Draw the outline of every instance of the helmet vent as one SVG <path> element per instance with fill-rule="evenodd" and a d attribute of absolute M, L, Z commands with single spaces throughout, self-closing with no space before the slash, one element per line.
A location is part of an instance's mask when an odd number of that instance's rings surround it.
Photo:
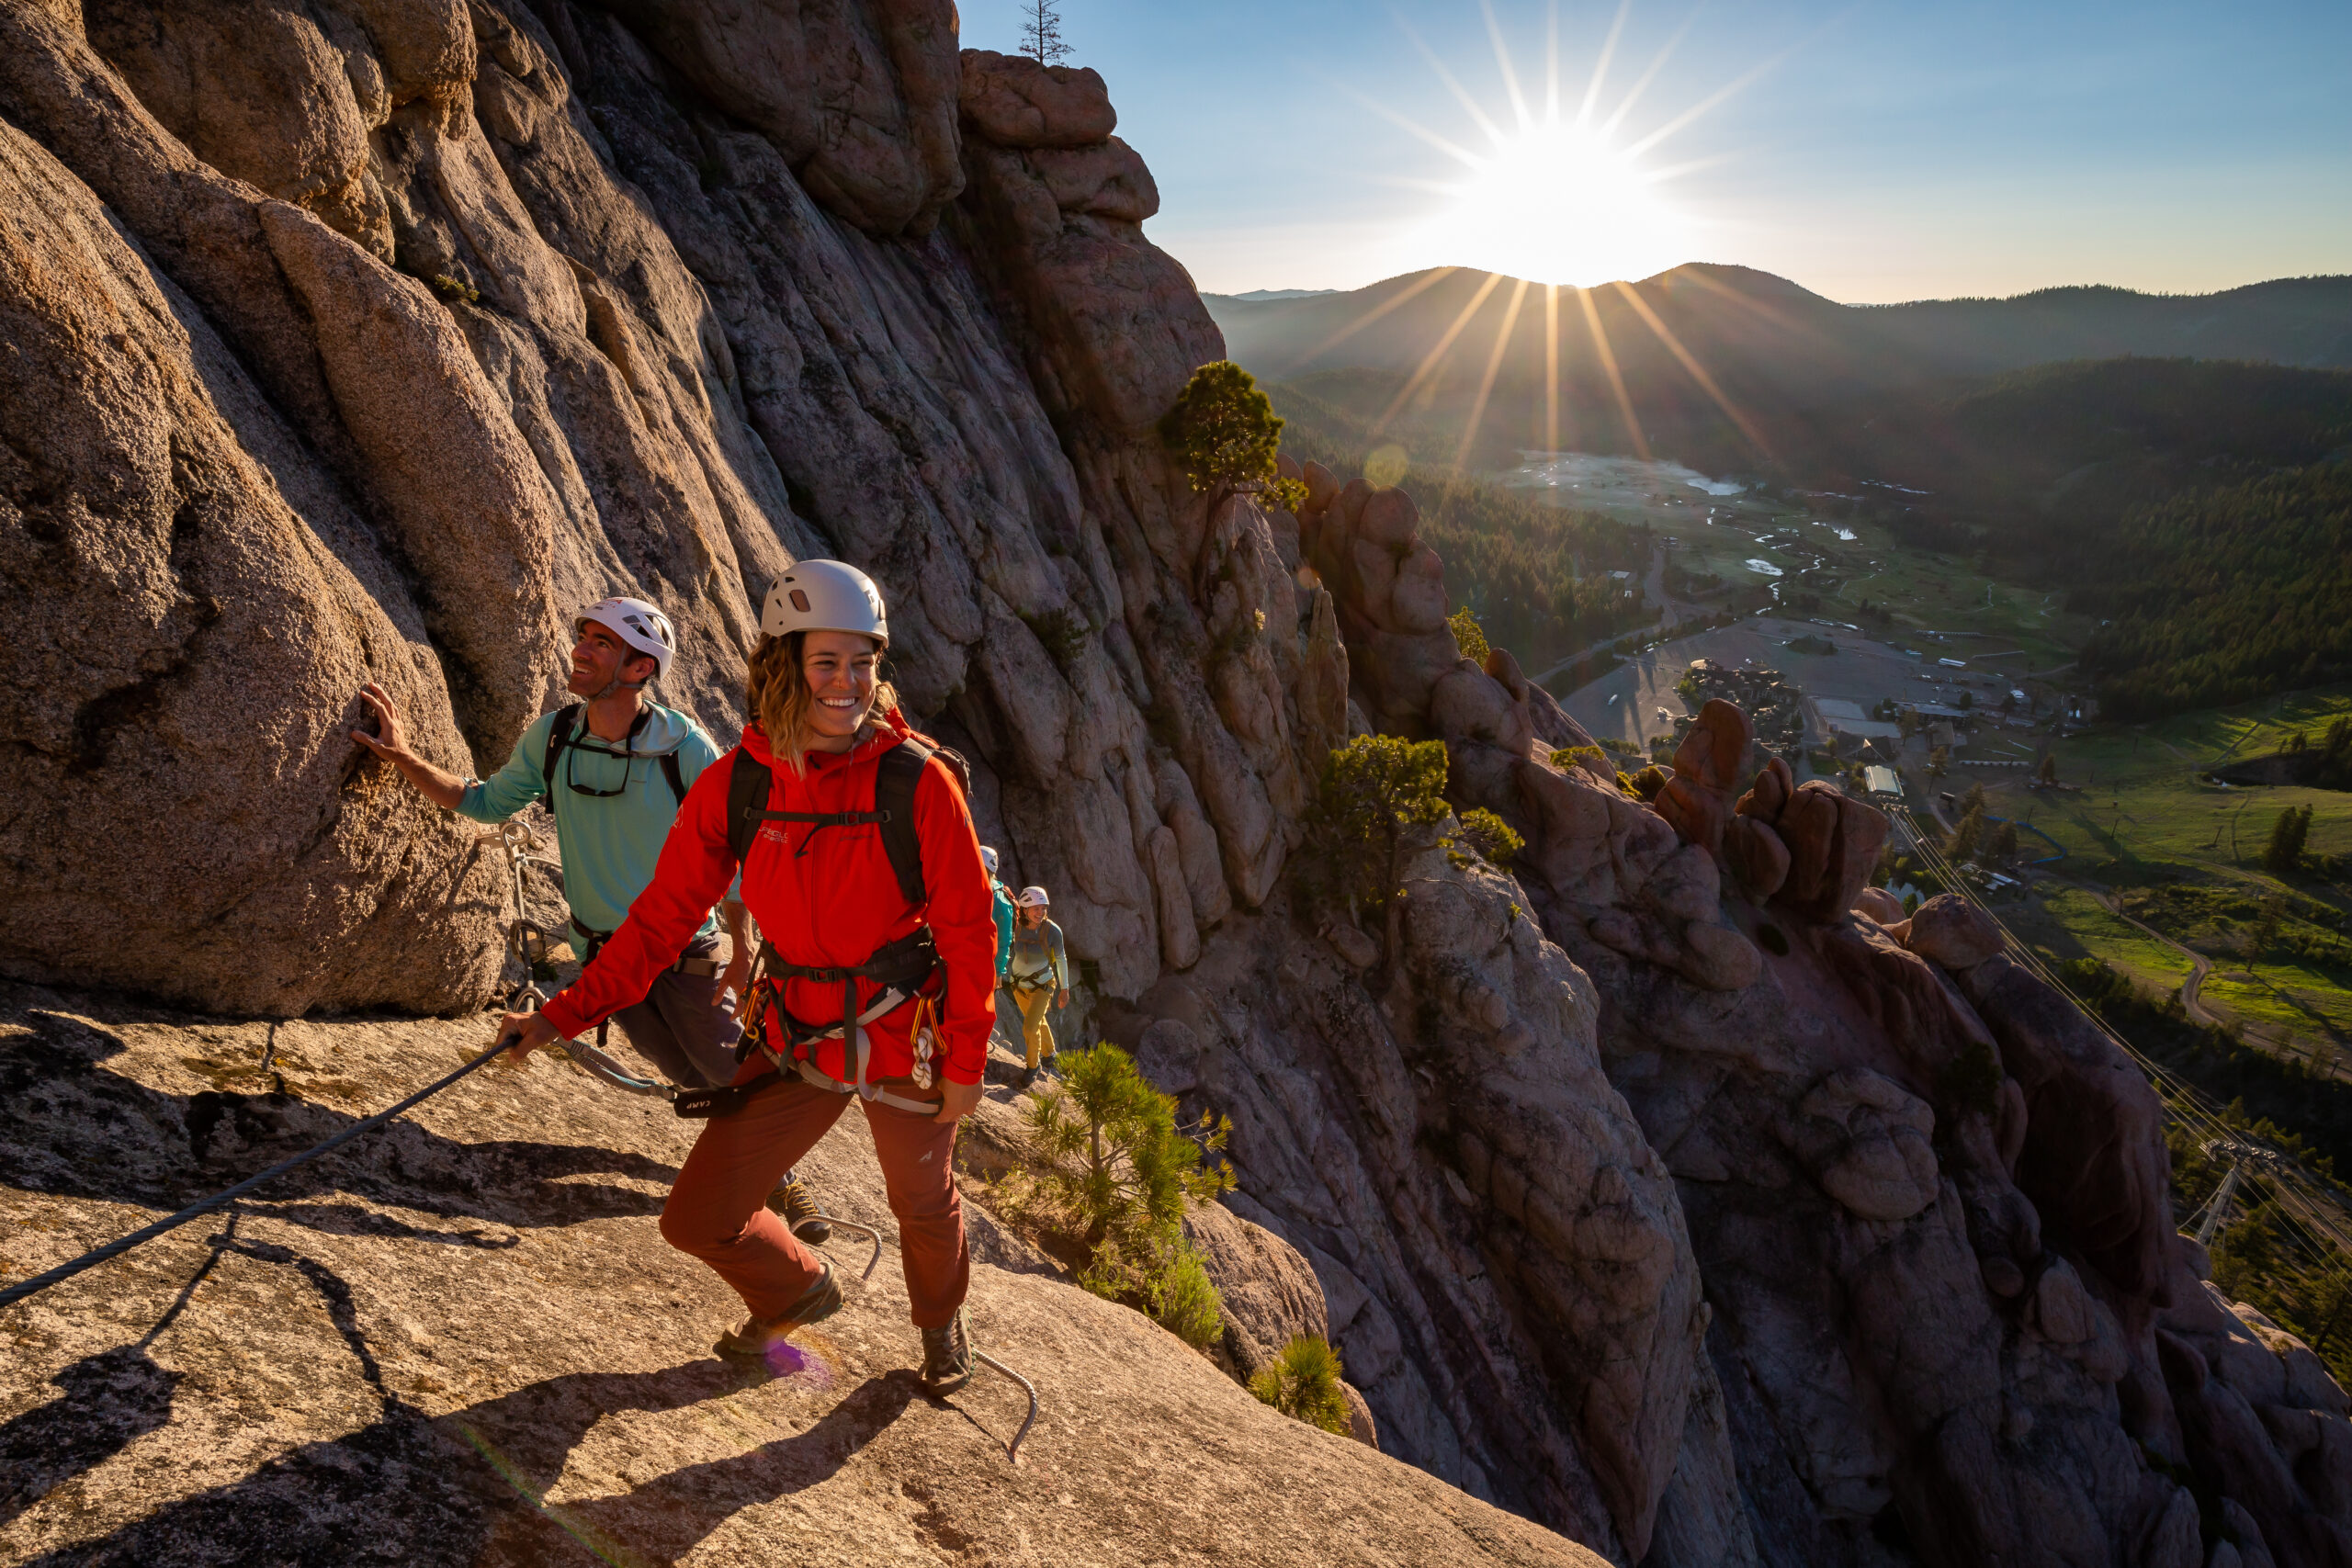
<path fill-rule="evenodd" d="M 807 594 L 802 590 L 795 589 L 789 593 L 789 598 L 795 609 L 804 613 L 809 612 L 810 606 Z"/>

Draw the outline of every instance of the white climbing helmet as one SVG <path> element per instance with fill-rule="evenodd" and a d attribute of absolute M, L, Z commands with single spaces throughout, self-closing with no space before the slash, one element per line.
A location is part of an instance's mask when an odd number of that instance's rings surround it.
<path fill-rule="evenodd" d="M 979 852 L 986 871 L 992 877 L 998 874 L 1000 861 L 999 852 L 994 847 L 982 845 Z"/>
<path fill-rule="evenodd" d="M 652 657 L 657 662 L 657 676 L 666 676 L 677 643 L 673 625 L 664 613 L 647 601 L 631 597 L 610 597 L 582 612 L 573 624 L 576 636 L 591 622 L 607 627 L 638 652 Z"/>
<path fill-rule="evenodd" d="M 1049 908 L 1049 895 L 1043 886 L 1031 886 L 1022 889 L 1014 899 L 1017 906 L 1024 908 Z"/>
<path fill-rule="evenodd" d="M 889 644 L 884 602 L 876 585 L 865 573 L 843 562 L 821 559 L 801 561 L 787 570 L 772 587 L 762 612 L 761 631 L 766 637 L 780 637 L 800 631 L 831 630 L 870 636 L 883 648 Z"/>

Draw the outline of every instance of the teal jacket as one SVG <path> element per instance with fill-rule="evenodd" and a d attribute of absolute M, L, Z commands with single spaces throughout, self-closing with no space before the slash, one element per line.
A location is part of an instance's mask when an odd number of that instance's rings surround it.
<path fill-rule="evenodd" d="M 475 821 L 498 824 L 540 797 L 551 799 L 566 894 L 573 919 L 592 931 L 609 932 L 620 928 L 631 905 L 652 879 L 658 859 L 680 806 L 658 758 L 674 750 L 683 782 L 689 786 L 720 754 L 708 734 L 684 713 L 649 704 L 649 717 L 629 742 L 629 758 L 586 732 L 584 711 L 574 740 L 560 757 L 553 794 L 542 770 L 554 714 L 542 715 L 525 730 L 507 762 L 492 778 L 469 783 L 457 810 Z M 707 917 L 699 935 L 718 932 L 716 913 Z M 572 787 L 621 793 L 608 795 L 582 795 Z"/>
<path fill-rule="evenodd" d="M 991 878 L 993 911 L 998 935 L 997 975 L 1000 980 L 1007 975 L 1012 956 L 1015 919 L 1013 905 L 1004 885 Z"/>

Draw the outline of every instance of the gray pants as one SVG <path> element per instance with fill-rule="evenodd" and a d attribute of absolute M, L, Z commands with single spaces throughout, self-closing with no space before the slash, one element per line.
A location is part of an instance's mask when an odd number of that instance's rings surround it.
<path fill-rule="evenodd" d="M 732 1016 L 736 998 L 720 976 L 704 976 L 684 974 L 672 967 L 658 976 L 644 999 L 613 1014 L 633 1045 L 666 1079 L 685 1088 L 721 1087 L 732 1081 L 737 1069 L 736 1048 L 743 1031 Z M 691 941 L 682 956 L 714 960 L 724 945 L 715 933 Z"/>

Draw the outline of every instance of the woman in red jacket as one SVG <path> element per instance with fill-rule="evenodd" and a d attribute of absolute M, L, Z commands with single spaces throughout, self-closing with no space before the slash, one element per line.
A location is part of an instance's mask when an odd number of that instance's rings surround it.
<path fill-rule="evenodd" d="M 887 847 L 876 797 L 884 755 L 915 739 L 876 667 L 888 637 L 880 593 L 862 571 L 837 561 L 805 561 L 789 570 L 769 594 L 749 673 L 751 724 L 735 753 L 707 770 L 688 794 L 648 887 L 594 963 L 537 1014 L 507 1017 L 518 1054 L 586 1031 L 643 992 L 737 874 L 729 828 L 731 777 L 747 763 L 769 773 L 765 807 L 741 863 L 741 897 L 766 938 L 757 1025 L 734 1083 L 742 1103 L 709 1122 L 685 1162 L 661 1218 L 665 1240 L 707 1262 L 741 1295 L 751 1316 L 718 1343 L 721 1355 L 764 1357 L 794 1328 L 831 1315 L 842 1302 L 830 1269 L 763 1201 L 853 1100 L 862 1102 L 899 1226 L 913 1323 L 922 1331 L 924 1387 L 944 1394 L 968 1381 L 972 1365 L 962 1317 L 970 1264 L 951 1165 L 956 1121 L 978 1103 L 992 1019 L 996 935 L 989 886 L 959 782 L 941 759 L 912 750 L 894 768 L 922 758 L 911 793 L 922 900 L 910 900 Z"/>

